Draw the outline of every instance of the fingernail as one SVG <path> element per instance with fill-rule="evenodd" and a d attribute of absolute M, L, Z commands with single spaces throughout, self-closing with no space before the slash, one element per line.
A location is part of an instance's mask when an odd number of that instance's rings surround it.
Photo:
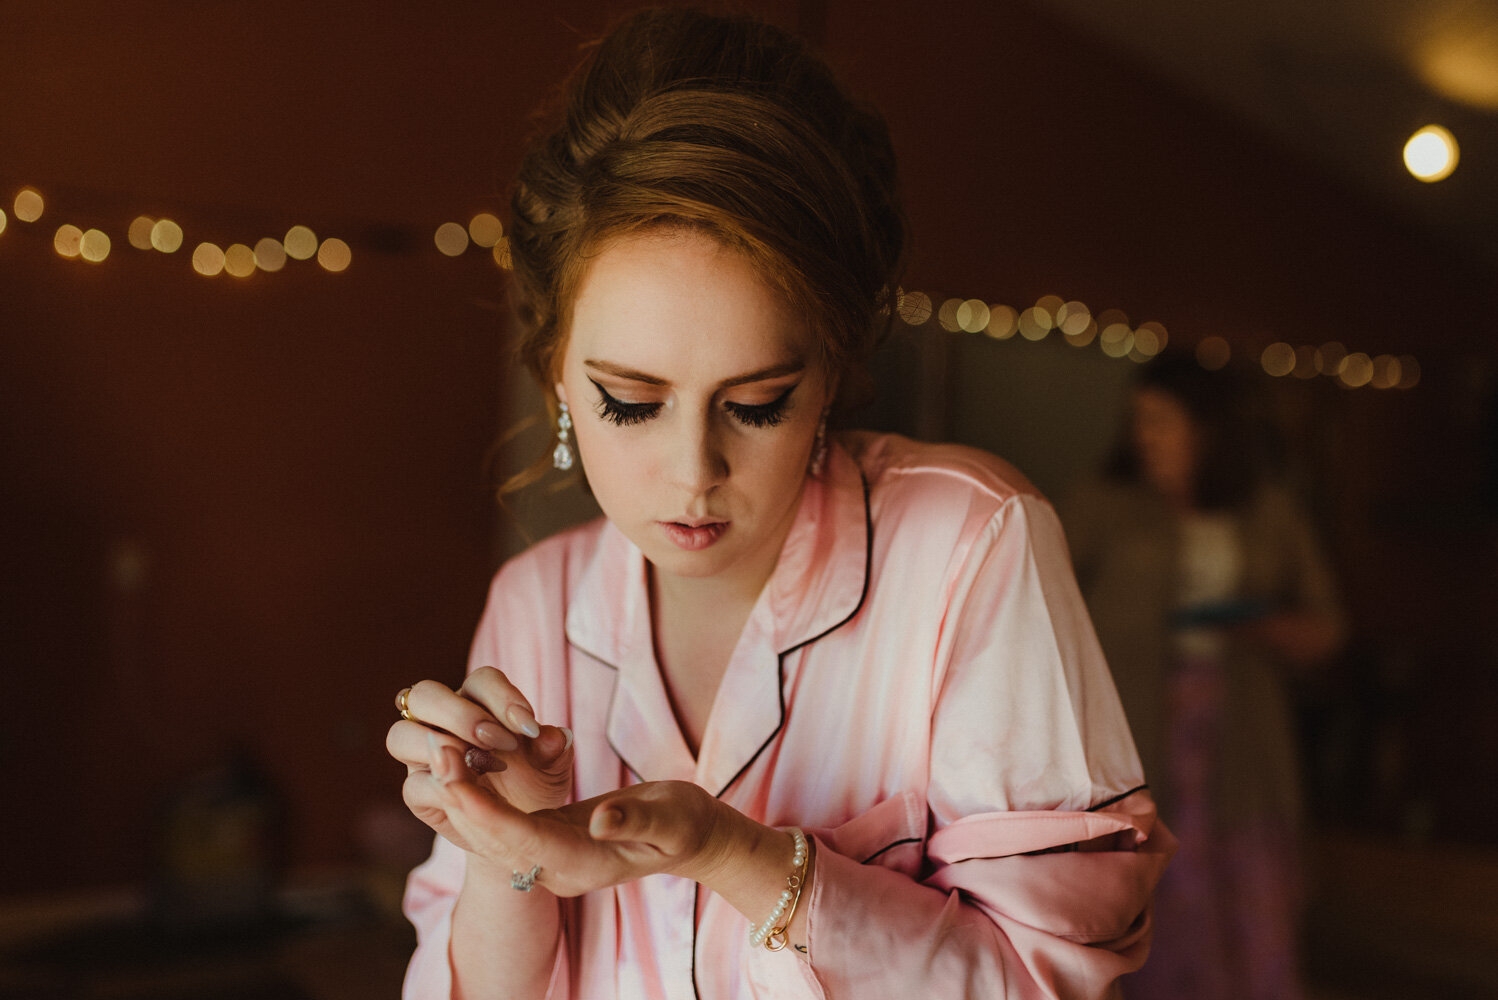
<path fill-rule="evenodd" d="M 573 731 L 567 727 L 559 727 L 565 735 L 564 747 L 562 748 L 562 752 L 564 752 L 573 745 L 574 737 Z"/>
<path fill-rule="evenodd" d="M 469 769 L 479 774 L 491 773 L 505 770 L 507 766 L 504 761 L 485 749 L 474 747 L 467 750 L 464 757 L 465 763 Z"/>
<path fill-rule="evenodd" d="M 519 743 L 513 733 L 497 723 L 485 720 L 478 723 L 475 728 L 478 739 L 489 748 L 501 751 L 512 751 L 518 749 Z"/>
<path fill-rule="evenodd" d="M 621 825 L 623 817 L 619 809 L 615 807 L 604 807 L 594 813 L 590 824 L 591 830 L 595 835 L 604 834 L 616 829 Z"/>
<path fill-rule="evenodd" d="M 532 738 L 539 736 L 540 729 L 533 715 L 520 705 L 511 705 L 507 712 L 507 716 L 514 727 L 519 729 L 526 736 Z"/>

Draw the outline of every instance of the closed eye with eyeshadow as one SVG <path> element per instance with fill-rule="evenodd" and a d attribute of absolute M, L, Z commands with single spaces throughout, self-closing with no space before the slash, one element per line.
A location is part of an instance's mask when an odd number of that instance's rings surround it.
<path fill-rule="evenodd" d="M 789 386 L 775 399 L 763 404 L 748 404 L 728 400 L 723 403 L 725 410 L 739 422 L 747 427 L 760 428 L 776 426 L 784 420 L 792 394 L 801 383 L 797 382 Z M 597 411 L 602 418 L 620 426 L 627 426 L 642 423 L 655 417 L 663 407 L 662 402 L 626 402 L 611 395 L 600 383 L 590 377 L 588 379 L 599 392 Z"/>

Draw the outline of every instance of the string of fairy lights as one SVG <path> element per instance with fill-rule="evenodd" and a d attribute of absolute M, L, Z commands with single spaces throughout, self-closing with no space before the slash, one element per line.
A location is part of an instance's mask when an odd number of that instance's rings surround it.
<path fill-rule="evenodd" d="M 1170 337 L 1164 324 L 1151 320 L 1133 326 L 1124 311 L 1108 308 L 1096 314 L 1084 303 L 1048 294 L 1024 309 L 977 299 L 946 298 L 934 313 L 937 324 L 948 333 L 982 334 L 1000 342 L 1020 338 L 1035 343 L 1057 334 L 1075 349 L 1096 346 L 1107 357 L 1145 363 L 1165 349 Z M 1280 341 L 1263 348 L 1256 357 L 1242 358 L 1269 376 L 1308 380 L 1326 376 L 1344 388 L 1413 389 L 1421 380 L 1421 367 L 1414 355 L 1370 354 L 1350 349 L 1334 339 L 1319 345 L 1295 345 Z M 900 319 L 912 327 L 923 328 L 933 319 L 933 301 L 925 292 L 901 290 L 896 308 Z M 1196 361 L 1208 371 L 1219 371 L 1234 361 L 1233 347 L 1225 338 L 1213 335 L 1200 339 L 1193 348 Z"/>
<path fill-rule="evenodd" d="M 312 261 L 329 273 L 341 273 L 351 266 L 354 252 L 348 241 L 338 237 L 319 237 L 308 225 L 292 225 L 283 235 L 261 235 L 252 242 L 198 242 L 187 257 L 193 271 L 202 276 L 248 278 L 258 273 L 277 273 L 293 261 Z M 468 252 L 470 245 L 490 251 L 498 267 L 510 268 L 509 246 L 499 219 L 491 213 L 478 213 L 465 225 L 449 222 L 439 226 L 433 239 L 439 252 L 452 258 Z M 188 241 L 183 227 L 171 218 L 136 215 L 124 231 L 125 240 L 134 250 L 172 257 L 185 250 Z M 66 221 L 53 230 L 52 247 L 60 257 L 96 264 L 103 263 L 115 253 L 115 240 L 103 229 L 82 227 Z M 39 225 L 49 206 L 36 187 L 24 187 L 14 197 L 11 207 L 17 224 Z M 0 239 L 10 223 L 6 212 L 0 207 Z"/>
<path fill-rule="evenodd" d="M 1108 357 L 1143 364 L 1163 351 L 1170 341 L 1166 326 L 1153 320 L 1134 325 L 1120 309 L 1105 309 L 1095 314 L 1087 304 L 1050 294 L 1023 308 L 976 298 L 948 297 L 936 308 L 929 293 L 903 289 L 898 296 L 897 315 L 908 326 L 921 329 L 935 322 L 945 332 L 984 335 L 996 341 L 1019 340 L 1037 343 L 1055 335 L 1078 350 L 1095 347 Z M 1337 340 L 1315 345 L 1269 344 L 1254 357 L 1242 358 L 1270 376 L 1307 380 L 1325 377 L 1346 388 L 1410 390 L 1420 382 L 1421 367 L 1413 355 L 1370 354 L 1349 349 Z M 298 224 L 279 236 L 261 235 L 252 242 L 198 242 L 188 256 L 192 270 L 202 277 L 248 278 L 257 273 L 277 273 L 292 262 L 313 261 L 328 273 L 340 273 L 352 266 L 354 250 L 341 237 L 318 237 L 310 227 Z M 483 211 L 464 224 L 450 221 L 439 224 L 432 233 L 436 251 L 449 258 L 464 256 L 475 249 L 489 254 L 498 268 L 511 268 L 510 247 L 500 219 Z M 174 257 L 188 245 L 185 229 L 171 218 L 136 215 L 124 231 L 125 242 L 136 251 Z M 104 229 L 63 222 L 53 232 L 52 247 L 62 257 L 99 265 L 112 257 L 115 241 Z M 11 206 L 17 225 L 42 228 L 48 202 L 36 188 L 27 186 L 16 193 Z M 1221 370 L 1234 361 L 1232 344 L 1215 334 L 1198 340 L 1193 351 L 1200 366 L 1211 371 Z M 0 207 L 0 239 L 11 222 Z"/>

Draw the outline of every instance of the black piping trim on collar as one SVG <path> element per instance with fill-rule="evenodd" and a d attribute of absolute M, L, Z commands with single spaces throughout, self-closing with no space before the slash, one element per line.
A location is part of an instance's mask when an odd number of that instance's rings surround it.
<path fill-rule="evenodd" d="M 872 556 L 872 522 L 869 484 L 860 469 L 860 478 L 863 490 L 866 532 L 865 563 L 862 589 L 857 603 L 847 616 L 822 632 L 784 650 L 777 655 L 777 666 L 780 707 L 780 721 L 770 735 L 732 778 L 714 795 L 720 799 L 747 770 L 774 739 L 783 728 L 786 714 L 784 666 L 785 658 L 800 649 L 829 635 L 856 617 L 866 601 L 870 584 Z"/>
<path fill-rule="evenodd" d="M 777 655 L 777 665 L 780 705 L 780 722 L 758 749 L 714 797 L 719 798 L 740 778 L 783 728 L 786 708 L 784 686 L 784 657 L 832 633 L 856 617 L 866 600 L 870 584 L 872 556 L 872 518 L 869 483 L 860 469 L 860 477 L 863 493 L 866 532 L 865 563 L 861 593 L 858 602 L 848 615 L 822 632 L 784 650 Z M 646 781 L 640 771 L 633 766 L 606 733 L 605 738 L 611 749 L 638 782 Z M 563 632 L 566 643 L 617 673 L 618 666 L 578 644 Z M 617 677 L 611 694 L 608 717 L 612 717 L 612 708 L 618 693 Z"/>
<path fill-rule="evenodd" d="M 699 910 L 701 887 L 701 883 L 694 882 L 693 910 L 692 917 L 693 929 L 690 969 L 694 995 L 698 1000 L 702 1000 L 696 977 L 697 937 L 697 915 Z"/>
<path fill-rule="evenodd" d="M 781 651 L 777 656 L 777 666 L 780 703 L 780 721 L 761 746 L 714 797 L 719 799 L 733 786 L 783 729 L 786 715 L 784 665 L 785 658 L 792 653 L 832 633 L 856 617 L 866 601 L 871 580 L 873 531 L 869 483 L 860 468 L 860 476 L 863 492 L 866 531 L 865 564 L 862 588 L 858 602 L 847 616 L 819 634 Z M 701 888 L 698 883 L 694 896 L 692 943 L 692 982 L 695 998 L 702 1000 L 696 976 L 696 958 L 698 943 L 697 895 Z"/>

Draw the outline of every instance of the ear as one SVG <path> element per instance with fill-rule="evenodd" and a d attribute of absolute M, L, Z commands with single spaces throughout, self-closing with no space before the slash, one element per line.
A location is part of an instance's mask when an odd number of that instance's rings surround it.
<path fill-rule="evenodd" d="M 566 392 L 562 383 L 559 381 L 553 384 L 554 393 L 559 403 L 567 404 Z"/>

